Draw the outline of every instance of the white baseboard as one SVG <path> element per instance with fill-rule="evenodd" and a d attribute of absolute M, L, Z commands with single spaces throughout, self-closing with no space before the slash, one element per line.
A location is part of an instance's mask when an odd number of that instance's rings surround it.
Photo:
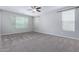
<path fill-rule="evenodd" d="M 55 35 L 56 36 L 68 38 L 75 39 L 79 40 L 79 38 L 66 36 L 62 35 L 60 35 L 49 33 L 43 32 L 33 31 L 35 32 L 47 34 L 51 35 Z M 2 35 L 7 35 L 19 33 L 26 33 L 24 32 L 17 32 L 13 33 L 1 34 Z M 32 31 L 27 31 L 30 32 L 34 32 Z"/>
<path fill-rule="evenodd" d="M 13 34 L 22 33 L 26 33 L 24 32 L 14 32 L 16 33 L 12 33 L 0 34 L 3 35 L 8 35 Z M 27 32 L 31 32 L 33 31 L 29 31 Z"/>
<path fill-rule="evenodd" d="M 40 32 L 36 31 L 34 32 L 42 33 L 46 34 L 53 35 L 57 36 L 62 37 L 73 39 L 79 40 L 79 38 L 73 37 L 66 36 L 62 35 L 59 35 L 50 33 Z"/>

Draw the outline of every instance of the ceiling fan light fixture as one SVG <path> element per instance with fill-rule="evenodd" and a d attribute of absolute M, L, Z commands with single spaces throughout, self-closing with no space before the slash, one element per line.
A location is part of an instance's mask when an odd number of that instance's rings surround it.
<path fill-rule="evenodd" d="M 28 9 L 30 12 L 30 10 L 34 13 L 39 12 L 41 12 L 41 7 L 39 6 L 31 6 L 31 9 Z"/>
<path fill-rule="evenodd" d="M 36 9 L 33 9 L 33 12 L 36 12 Z"/>
<path fill-rule="evenodd" d="M 40 11 L 41 7 L 39 6 L 32 6 L 32 11 L 35 12 L 41 12 L 41 9 Z"/>

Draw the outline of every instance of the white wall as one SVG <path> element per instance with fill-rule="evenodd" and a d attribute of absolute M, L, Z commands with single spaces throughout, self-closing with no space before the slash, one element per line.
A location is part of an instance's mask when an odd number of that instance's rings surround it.
<path fill-rule="evenodd" d="M 79 37 L 79 9 L 77 9 L 76 12 L 76 25 L 75 23 L 76 29 L 75 27 L 76 31 L 74 32 L 64 31 L 62 28 L 62 24 L 61 13 L 56 11 L 52 11 L 46 14 L 42 14 L 39 18 L 39 21 L 37 16 L 36 18 L 35 16 L 34 20 L 34 24 L 35 22 L 34 27 L 34 31 L 42 33 L 50 34 L 64 37 L 74 38 L 78 39 Z"/>
<path fill-rule="evenodd" d="M 0 14 L 0 41 L 1 39 L 1 12 Z M 0 47 L 1 45 L 1 40 L 0 42 Z"/>
<path fill-rule="evenodd" d="M 1 30 L 0 33 L 3 35 L 16 33 L 27 32 L 33 31 L 32 30 L 32 25 L 33 21 L 32 23 L 32 17 L 30 16 L 23 15 L 19 14 L 6 11 L 2 11 L 4 10 L 0 11 L 0 15 L 1 17 L 0 18 L 1 22 L 0 26 L 1 24 L 0 29 Z M 18 29 L 17 29 L 15 24 L 16 20 L 16 18 L 15 20 L 16 16 L 20 16 L 27 17 L 29 18 L 28 25 L 26 25 L 26 28 L 20 29 L 22 28 Z"/>
<path fill-rule="evenodd" d="M 1 11 L 0 13 L 0 35 L 1 33 Z"/>

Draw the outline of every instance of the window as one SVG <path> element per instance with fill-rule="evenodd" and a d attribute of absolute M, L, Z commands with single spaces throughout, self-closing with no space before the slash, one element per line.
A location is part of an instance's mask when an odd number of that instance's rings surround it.
<path fill-rule="evenodd" d="M 28 18 L 22 17 L 16 17 L 16 28 L 26 28 L 28 24 Z"/>
<path fill-rule="evenodd" d="M 73 9 L 71 10 L 63 11 L 62 14 L 62 27 L 64 31 L 73 31 L 74 33 L 75 29 L 75 9 Z"/>

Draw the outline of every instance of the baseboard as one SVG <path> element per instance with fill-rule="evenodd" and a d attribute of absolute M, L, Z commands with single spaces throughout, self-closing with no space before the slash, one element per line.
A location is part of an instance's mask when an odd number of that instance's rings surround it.
<path fill-rule="evenodd" d="M 75 39 L 79 40 L 79 38 L 72 37 L 61 35 L 54 34 L 50 33 L 41 32 L 35 31 L 27 31 L 30 32 L 36 32 L 46 34 L 53 35 L 57 36 L 62 37 L 73 39 Z M 13 33 L 3 34 L 0 35 L 8 35 L 13 34 L 17 34 L 18 32 Z M 20 33 L 26 33 L 24 32 L 19 32 Z"/>
<path fill-rule="evenodd" d="M 2 35 L 8 35 L 20 33 L 26 33 L 24 32 L 17 32 L 13 33 L 1 34 Z M 32 31 L 27 31 L 30 32 L 34 32 Z"/>
<path fill-rule="evenodd" d="M 60 37 L 68 38 L 73 39 L 79 40 L 79 38 L 72 37 L 61 35 L 54 34 L 50 33 L 41 32 L 35 31 L 36 32 L 45 34 L 54 35 Z"/>

